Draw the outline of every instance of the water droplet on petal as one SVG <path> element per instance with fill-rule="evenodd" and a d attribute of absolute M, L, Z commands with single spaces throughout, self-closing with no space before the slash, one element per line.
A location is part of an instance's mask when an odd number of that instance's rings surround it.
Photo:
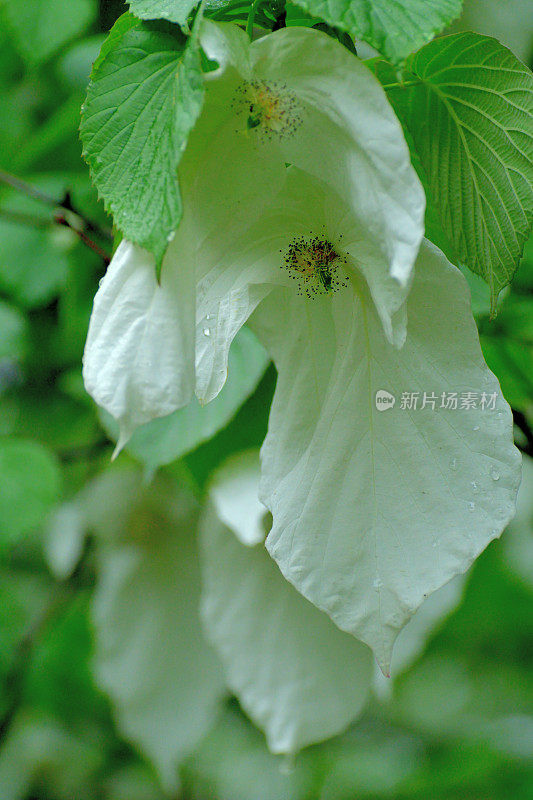
<path fill-rule="evenodd" d="M 490 473 L 491 477 L 494 481 L 498 481 L 500 478 L 500 473 L 493 467 L 492 466 Z"/>
<path fill-rule="evenodd" d="M 450 460 L 449 466 L 451 470 L 456 470 L 457 468 L 457 460 L 458 459 L 454 458 Z"/>
<path fill-rule="evenodd" d="M 204 336 L 209 337 L 210 337 L 211 333 L 210 329 L 208 328 L 204 328 L 203 331 Z"/>
<path fill-rule="evenodd" d="M 469 502 L 468 505 L 469 511 L 473 512 L 475 509 L 475 503 L 473 502 Z"/>
<path fill-rule="evenodd" d="M 477 492 L 478 490 L 478 486 L 476 482 L 472 480 L 471 485 L 473 492 Z"/>
<path fill-rule="evenodd" d="M 476 431 L 477 431 L 481 428 L 479 427 L 481 426 L 478 425 L 474 426 L 473 430 Z"/>

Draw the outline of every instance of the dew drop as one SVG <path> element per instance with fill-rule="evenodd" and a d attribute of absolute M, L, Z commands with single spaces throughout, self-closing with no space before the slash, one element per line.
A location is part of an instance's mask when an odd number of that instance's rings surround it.
<path fill-rule="evenodd" d="M 471 485 L 473 492 L 477 492 L 478 490 L 478 486 L 476 482 L 472 480 Z"/>
<path fill-rule="evenodd" d="M 209 337 L 211 336 L 211 332 L 209 328 L 207 328 L 207 327 L 203 329 L 203 332 L 204 336 Z"/>
<path fill-rule="evenodd" d="M 383 583 L 381 579 L 380 578 L 376 578 L 373 582 L 373 586 L 375 590 L 379 590 L 383 585 Z"/>
<path fill-rule="evenodd" d="M 475 427 L 474 425 L 473 431 L 478 431 L 480 428 L 479 424 L 478 426 L 477 424 Z"/>
<path fill-rule="evenodd" d="M 495 468 L 491 468 L 490 474 L 492 479 L 497 482 L 500 478 L 500 474 Z"/>
<path fill-rule="evenodd" d="M 176 233 L 177 232 L 173 231 L 166 237 L 167 243 L 171 243 L 174 240 Z"/>
<path fill-rule="evenodd" d="M 457 460 L 456 458 L 452 458 L 449 464 L 450 469 L 454 471 L 457 469 Z"/>
<path fill-rule="evenodd" d="M 469 502 L 468 505 L 469 511 L 473 512 L 475 509 L 475 503 L 473 502 Z"/>

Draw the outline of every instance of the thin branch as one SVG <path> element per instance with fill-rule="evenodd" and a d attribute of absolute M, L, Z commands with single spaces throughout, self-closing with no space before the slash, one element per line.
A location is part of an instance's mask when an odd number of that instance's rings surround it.
<path fill-rule="evenodd" d="M 99 236 L 112 242 L 113 240 L 113 236 L 112 231 L 106 228 L 103 228 L 93 222 L 81 214 L 77 208 L 73 205 L 71 193 L 67 190 L 62 200 L 60 207 L 61 208 L 71 212 L 82 220 L 86 229 L 91 232 Z"/>
<path fill-rule="evenodd" d="M 67 190 L 61 200 L 60 200 L 44 192 L 20 178 L 3 170 L 0 170 L 0 182 L 33 199 L 52 207 L 77 216 L 83 224 L 85 229 L 105 239 L 112 241 L 113 237 L 112 233 L 108 228 L 103 228 L 84 216 L 73 204 L 71 193 Z"/>
<path fill-rule="evenodd" d="M 17 191 L 46 204 L 55 207 L 60 206 L 60 201 L 53 197 L 43 192 L 25 181 L 10 173 L 0 170 L 0 182 L 4 183 Z"/>
<path fill-rule="evenodd" d="M 75 233 L 79 237 L 81 241 L 101 258 L 107 266 L 110 264 L 111 258 L 110 254 L 105 251 L 95 242 L 81 229 L 75 224 L 70 215 L 58 211 L 54 216 L 54 222 L 60 225 L 67 227 Z"/>
<path fill-rule="evenodd" d="M 0 208 L 0 217 L 10 222 L 24 225 L 41 229 L 45 229 L 51 227 L 52 223 L 52 220 L 39 217 L 35 217 L 28 214 Z"/>

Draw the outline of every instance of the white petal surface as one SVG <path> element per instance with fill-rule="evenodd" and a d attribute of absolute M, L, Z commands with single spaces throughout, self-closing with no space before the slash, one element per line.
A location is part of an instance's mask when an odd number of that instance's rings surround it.
<path fill-rule="evenodd" d="M 261 38 L 249 47 L 245 33 L 232 25 L 205 20 L 202 30 L 202 45 L 208 57 L 220 64 L 219 69 L 208 74 L 208 113 L 203 115 L 212 132 L 215 118 L 222 118 L 229 109 L 236 138 L 251 151 L 240 155 L 241 162 L 252 168 L 251 150 L 255 148 L 255 158 L 278 164 L 291 163 L 328 184 L 353 211 L 360 235 L 360 262 L 378 264 L 406 288 L 424 232 L 425 195 L 412 164 L 402 129 L 379 82 L 361 61 L 329 36 L 310 28 L 290 27 Z M 238 89 L 253 82 L 269 87 L 283 98 L 288 109 L 279 129 L 272 134 L 259 127 L 247 131 L 248 105 L 239 102 Z M 220 163 L 226 168 L 228 160 L 225 156 Z"/>
<path fill-rule="evenodd" d="M 423 235 L 425 200 L 423 189 L 413 168 L 401 126 L 377 80 L 362 62 L 339 43 L 324 33 L 305 27 L 290 27 L 258 40 L 251 47 L 254 75 L 267 81 L 280 81 L 301 103 L 300 114 L 302 122 L 292 135 L 282 136 L 279 145 L 285 160 L 328 182 L 356 214 L 368 241 L 372 243 L 375 257 L 384 260 L 393 275 L 404 285 L 408 282 Z"/>
<path fill-rule="evenodd" d="M 259 501 L 258 494 L 260 475 L 260 465 L 257 451 L 253 450 L 236 454 L 226 461 L 223 469 L 218 470 L 211 483 L 209 494 L 217 516 L 220 521 L 232 530 L 242 544 L 252 546 L 264 541 L 265 535 L 264 518 L 267 513 L 265 506 Z"/>
<path fill-rule="evenodd" d="M 436 248 L 426 242 L 419 256 L 414 284 L 408 302 L 408 335 L 404 347 L 398 352 L 385 340 L 371 301 L 363 295 L 351 303 L 345 292 L 333 296 L 329 312 L 296 296 L 281 298 L 284 289 L 272 294 L 255 315 L 255 329 L 273 355 L 279 374 L 267 435 L 262 452 L 262 500 L 272 513 L 274 522 L 266 544 L 284 574 L 307 598 L 329 614 L 339 626 L 371 645 L 383 670 L 388 673 L 392 645 L 399 631 L 427 595 L 467 568 L 492 539 L 500 534 L 513 514 L 520 475 L 520 457 L 512 442 L 512 418 L 497 381 L 483 361 L 464 279 Z M 441 392 L 496 394 L 496 409 L 439 409 Z M 409 410 L 401 407 L 402 392 L 436 394 L 438 407 Z M 397 396 L 395 407 L 378 412 L 374 400 L 379 389 Z M 313 339 L 309 339 L 308 316 L 312 314 Z"/>
<path fill-rule="evenodd" d="M 119 422 L 121 432 L 118 449 L 124 445 L 136 427 L 157 417 L 166 415 L 190 401 L 194 391 L 194 311 L 195 305 L 194 274 L 182 253 L 179 269 L 169 268 L 169 262 L 176 259 L 183 242 L 176 237 L 164 261 L 160 286 L 157 282 L 154 259 L 149 253 L 125 240 L 120 244 L 96 295 L 84 355 L 83 375 L 87 392 Z"/>
<path fill-rule="evenodd" d="M 465 585 L 465 575 L 458 575 L 432 594 L 425 600 L 399 634 L 394 645 L 390 670 L 391 674 L 390 678 L 384 676 L 376 665 L 374 677 L 374 689 L 378 697 L 384 700 L 388 700 L 392 697 L 395 679 L 409 668 L 423 653 L 430 638 L 460 603 Z"/>
<path fill-rule="evenodd" d="M 101 556 L 93 608 L 96 648 L 94 666 L 99 685 L 112 699 L 120 730 L 152 760 L 167 791 L 174 794 L 177 785 L 179 764 L 194 748 L 213 723 L 225 691 L 222 671 L 215 653 L 207 644 L 202 634 L 199 612 L 199 569 L 196 545 L 196 514 L 189 497 L 177 494 L 175 484 L 171 484 L 162 492 L 161 483 L 157 488 L 152 485 L 143 505 L 135 505 L 138 495 L 129 497 L 130 518 L 124 521 L 124 538 L 111 537 L 107 543 L 101 544 Z"/>
<path fill-rule="evenodd" d="M 283 577 L 261 543 L 254 546 L 244 546 L 218 517 L 214 505 L 202 523 L 203 618 L 208 636 L 216 647 L 225 667 L 228 683 L 253 721 L 264 730 L 269 747 L 273 753 L 293 753 L 311 743 L 325 739 L 342 731 L 359 713 L 367 697 L 372 673 L 371 653 L 365 646 L 336 627 L 329 618 L 300 595 Z M 224 483 L 229 496 L 227 502 L 235 503 L 237 498 L 232 465 L 228 476 L 223 469 L 218 478 L 217 504 L 220 508 L 220 496 Z M 256 500 L 258 483 L 253 481 L 254 469 L 247 486 L 241 485 L 245 507 Z M 241 517 L 233 515 L 233 524 L 242 540 Z"/>
<path fill-rule="evenodd" d="M 239 80 L 252 78 L 252 67 L 248 36 L 244 30 L 236 25 L 229 23 L 216 23 L 209 19 L 203 18 L 200 32 L 200 41 L 205 54 L 210 60 L 218 63 L 218 68 L 207 74 L 207 81 L 218 80 L 223 74 L 235 72 Z"/>
<path fill-rule="evenodd" d="M 285 164 L 271 148 L 260 146 L 257 141 L 238 128 L 232 110 L 232 103 L 240 77 L 222 52 L 215 48 L 207 50 L 209 56 L 221 62 L 221 68 L 209 74 L 207 97 L 202 117 L 189 142 L 180 170 L 182 186 L 186 186 L 190 226 L 189 235 L 194 244 L 194 267 L 197 282 L 196 331 L 196 395 L 201 403 L 208 403 L 218 395 L 227 378 L 229 348 L 236 334 L 253 310 L 268 292 L 268 287 L 253 285 L 263 283 L 261 268 L 253 270 L 253 265 L 238 256 L 251 242 L 247 233 L 284 185 L 286 174 Z M 221 41 L 231 51 L 236 50 L 243 31 L 233 26 L 224 25 L 229 43 L 222 36 Z M 220 39 L 218 26 L 206 21 L 206 29 Z M 237 45 L 231 43 L 232 36 L 236 39 Z M 248 54 L 247 43 L 244 53 Z"/>
<path fill-rule="evenodd" d="M 218 239 L 205 240 L 199 245 L 198 256 L 196 359 L 196 393 L 201 402 L 212 401 L 226 380 L 229 348 L 234 336 L 259 304 L 276 285 L 291 285 L 295 294 L 299 287 L 284 263 L 290 244 L 301 238 L 310 241 L 316 236 L 324 237 L 330 241 L 341 258 L 341 272 L 359 284 L 362 278 L 367 281 L 387 338 L 399 346 L 406 338 L 405 300 L 409 291 L 390 276 L 388 266 L 381 260 L 373 258 L 356 219 L 328 186 L 296 168 L 290 168 L 281 190 L 255 223 L 244 232 L 239 223 L 226 219 Z M 311 317 L 319 307 L 329 308 L 330 298 L 318 298 L 310 308 Z"/>

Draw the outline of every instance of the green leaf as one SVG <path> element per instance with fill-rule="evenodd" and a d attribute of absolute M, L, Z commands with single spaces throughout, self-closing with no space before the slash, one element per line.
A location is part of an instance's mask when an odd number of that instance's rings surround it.
<path fill-rule="evenodd" d="M 127 451 L 143 462 L 149 471 L 154 470 L 179 458 L 209 439 L 226 426 L 244 402 L 255 389 L 265 370 L 269 360 L 264 349 L 249 330 L 245 328 L 239 332 L 230 349 L 227 381 L 220 393 L 213 401 L 202 407 L 195 398 L 185 407 L 166 417 L 156 419 L 138 428 L 126 447 Z M 110 415 L 102 413 L 105 428 L 111 432 L 114 438 L 118 438 L 118 427 Z"/>
<path fill-rule="evenodd" d="M 49 451 L 35 442 L 19 439 L 0 439 L 0 529 L 4 545 L 24 536 L 42 523 L 58 498 L 60 487 L 60 474 L 58 465 Z"/>
<path fill-rule="evenodd" d="M 184 767 L 184 784 L 189 791 L 186 796 L 222 800 L 302 800 L 318 797 L 321 780 L 317 774 L 316 751 L 304 750 L 289 768 L 284 767 L 283 761 L 269 752 L 261 735 L 235 707 L 228 707 L 215 729 L 208 734 Z"/>
<path fill-rule="evenodd" d="M 320 800 L 352 800 L 352 798 L 386 798 L 401 797 L 402 788 L 410 774 L 416 772 L 420 762 L 420 744 L 414 736 L 398 731 L 383 724 L 365 729 L 360 726 L 353 727 L 343 736 L 333 741 L 328 749 L 331 768 L 327 773 L 320 796 Z M 410 793 L 402 796 L 412 798 L 417 795 Z"/>
<path fill-rule="evenodd" d="M 198 4 L 199 0 L 127 0 L 132 13 L 143 19 L 164 19 L 176 23 L 183 26 L 187 24 L 187 20 L 192 11 Z"/>
<path fill-rule="evenodd" d="M 42 576 L 31 574 L 23 570 L 16 570 L 10 562 L 7 568 L 1 567 L 0 573 L 0 712 L 3 716 L 11 698 L 10 688 L 7 684 L 8 676 L 19 653 L 24 635 L 34 624 L 49 595 L 49 590 L 47 582 Z"/>
<path fill-rule="evenodd" d="M 182 208 L 177 176 L 177 168 L 189 134 L 201 111 L 204 92 L 199 48 L 195 32 L 188 40 L 174 27 L 166 23 L 144 23 L 126 15 L 117 22 L 94 67 L 82 115 L 81 132 L 84 150 L 95 183 L 117 226 L 125 237 L 153 252 L 159 263 L 181 218 Z"/>
<path fill-rule="evenodd" d="M 32 199 L 8 189 L 2 197 L 0 205 L 0 290 L 21 305 L 32 308 L 47 304 L 65 283 L 68 271 L 68 253 L 76 241 L 74 234 L 65 228 L 54 227 L 48 223 L 50 215 L 44 216 L 42 208 Z M 38 176 L 31 179 L 32 185 L 55 197 L 60 197 L 65 187 L 65 181 L 55 176 L 49 177 Z M 34 224 L 27 224 L 27 216 Z"/>
<path fill-rule="evenodd" d="M 32 786 L 39 785 L 39 795 L 50 797 L 87 797 L 86 790 L 93 782 L 96 774 L 101 774 L 103 763 L 101 744 L 96 741 L 90 730 L 76 732 L 60 721 L 32 709 L 20 711 L 7 732 L 6 740 L 0 754 L 0 784 L 2 788 L 2 800 L 23 800 L 32 794 Z"/>
<path fill-rule="evenodd" d="M 462 0 L 372 0 L 294 0 L 297 4 L 310 14 L 323 19 L 329 24 L 367 42 L 395 63 L 401 61 L 414 50 L 422 46 L 454 19 L 461 12 Z"/>
<path fill-rule="evenodd" d="M 4 8 L 6 19 L 20 53 L 31 67 L 37 65 L 48 59 L 67 42 L 75 38 L 93 21 L 95 14 L 95 4 L 90 0 L 29 0 L 1 0 L 1 4 Z"/>
<path fill-rule="evenodd" d="M 36 643 L 27 663 L 24 679 L 24 699 L 26 705 L 70 723 L 77 723 L 82 726 L 106 717 L 107 704 L 94 684 L 91 671 L 92 649 L 92 633 L 88 611 L 88 593 L 78 591 L 63 610 L 53 618 L 53 624 L 47 626 Z"/>
<path fill-rule="evenodd" d="M 67 450 L 92 446 L 100 437 L 98 423 L 91 409 L 59 392 L 45 391 L 40 386 L 38 393 L 30 389 L 26 391 L 19 391 L 16 396 L 5 396 L 0 399 L 0 435 L 8 435 L 34 439 L 50 448 L 61 450 Z"/>
<path fill-rule="evenodd" d="M 527 414 L 531 412 L 533 391 L 533 344 L 529 342 L 524 342 L 500 333 L 491 334 L 488 332 L 480 337 L 484 357 L 489 367 L 497 376 L 505 396 L 511 405 Z"/>
<path fill-rule="evenodd" d="M 533 136 L 531 132 L 531 116 L 533 112 L 533 79 L 529 70 L 496 40 L 472 32 L 441 38 L 429 44 L 411 58 L 406 66 L 405 85 L 389 84 L 389 98 L 412 136 L 429 183 L 431 198 L 438 208 L 443 228 L 461 260 L 489 283 L 493 311 L 499 291 L 512 280 L 531 227 L 533 208 Z"/>
<path fill-rule="evenodd" d="M 0 364 L 5 360 L 10 359 L 19 360 L 23 358 L 27 351 L 29 342 L 28 337 L 28 324 L 26 319 L 22 313 L 17 309 L 4 301 L 0 300 Z"/>

